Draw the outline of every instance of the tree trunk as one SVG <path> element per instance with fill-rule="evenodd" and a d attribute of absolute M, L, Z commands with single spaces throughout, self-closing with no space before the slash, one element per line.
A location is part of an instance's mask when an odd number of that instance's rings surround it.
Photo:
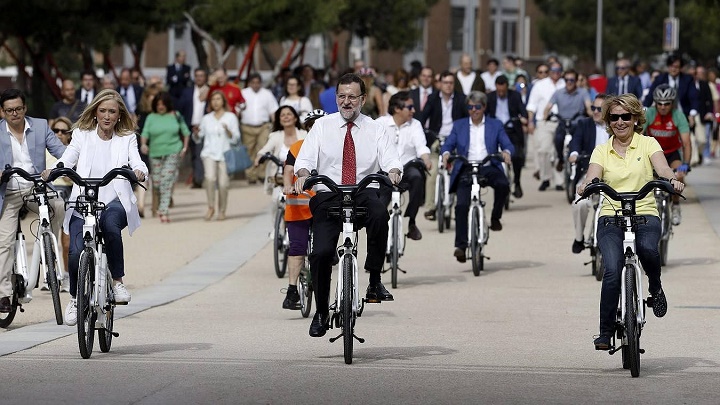
<path fill-rule="evenodd" d="M 191 40 L 194 46 L 198 60 L 199 67 L 205 70 L 209 74 L 208 56 L 204 46 L 203 39 L 201 35 L 199 35 L 194 28 L 191 32 Z"/>

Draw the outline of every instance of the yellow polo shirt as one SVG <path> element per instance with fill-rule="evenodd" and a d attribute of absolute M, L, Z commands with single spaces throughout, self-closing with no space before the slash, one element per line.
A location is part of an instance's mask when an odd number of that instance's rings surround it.
<path fill-rule="evenodd" d="M 632 192 L 640 190 L 645 184 L 653 179 L 653 167 L 649 157 L 658 151 L 662 153 L 662 149 L 655 138 L 642 135 L 635 133 L 623 159 L 612 147 L 614 137 L 610 138 L 608 142 L 597 146 L 591 156 L 590 163 L 595 163 L 603 167 L 602 180 L 618 192 Z M 658 215 L 655 199 L 652 192 L 644 198 L 636 202 L 636 214 L 641 215 Z M 620 203 L 612 200 L 612 205 L 604 199 L 601 215 L 615 215 L 615 210 L 620 208 Z"/>

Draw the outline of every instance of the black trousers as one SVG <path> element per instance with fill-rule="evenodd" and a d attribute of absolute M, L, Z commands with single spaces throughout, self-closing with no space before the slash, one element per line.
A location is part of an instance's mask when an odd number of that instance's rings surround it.
<path fill-rule="evenodd" d="M 511 161 L 513 169 L 513 178 L 515 186 L 519 186 L 521 179 L 521 173 L 525 163 L 526 157 L 526 147 L 525 136 L 520 127 L 517 131 L 515 128 L 506 128 L 506 131 L 514 147 L 515 152 L 511 157 Z"/>
<path fill-rule="evenodd" d="M 203 148 L 203 141 L 195 142 L 190 136 L 189 145 L 191 156 L 192 180 L 195 185 L 202 185 L 204 178 L 204 168 L 202 160 L 200 156 L 201 152 Z"/>
<path fill-rule="evenodd" d="M 425 198 L 425 190 L 426 178 L 425 173 L 413 166 L 408 166 L 404 172 L 400 184 L 401 188 L 407 190 L 409 197 L 408 203 L 405 211 L 404 216 L 409 218 L 414 222 L 420 207 L 424 204 Z M 380 193 L 383 203 L 386 207 L 390 204 L 392 189 L 385 187 L 381 187 Z"/>
<path fill-rule="evenodd" d="M 313 215 L 313 246 L 310 258 L 310 262 L 317 312 L 328 314 L 328 308 L 333 259 L 337 253 L 337 248 L 339 236 L 342 230 L 341 218 L 331 217 L 327 214 L 329 209 L 340 206 L 341 196 L 320 192 L 310 200 L 310 208 Z M 386 207 L 381 200 L 378 189 L 364 189 L 355 196 L 355 207 L 365 207 L 368 215 L 356 221 L 355 229 L 366 228 L 367 244 L 367 255 L 364 268 L 370 272 L 370 284 L 380 282 L 387 244 L 389 215 Z"/>
<path fill-rule="evenodd" d="M 472 179 L 469 172 L 465 172 L 458 180 L 458 185 L 456 191 L 456 205 L 455 210 L 456 220 L 455 247 L 463 249 L 467 247 L 468 243 L 468 216 L 471 194 Z M 508 180 L 504 172 L 495 166 L 491 165 L 480 168 L 480 174 L 484 176 L 487 180 L 487 184 L 494 189 L 494 201 L 491 216 L 492 219 L 501 219 L 505 201 L 510 191 Z"/>

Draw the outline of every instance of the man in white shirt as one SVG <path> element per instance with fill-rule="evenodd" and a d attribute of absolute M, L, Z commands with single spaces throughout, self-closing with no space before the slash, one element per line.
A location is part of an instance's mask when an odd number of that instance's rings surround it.
<path fill-rule="evenodd" d="M 380 170 L 386 171 L 393 184 L 399 184 L 401 177 L 401 165 L 395 144 L 382 126 L 360 112 L 367 95 L 363 80 L 357 74 L 346 74 L 340 78 L 336 87 L 336 96 L 339 112 L 317 120 L 305 140 L 295 162 L 295 173 L 298 177 L 294 190 L 299 193 L 311 171 L 316 169 L 319 174 L 326 175 L 339 184 L 356 184 L 365 177 Z M 335 250 L 342 225 L 339 219 L 328 217 L 328 210 L 338 206 L 341 197 L 321 190 L 309 201 L 313 217 L 313 254 L 309 257 L 314 286 L 316 306 L 316 313 L 310 326 L 310 337 L 323 337 L 328 327 L 329 315 L 328 301 L 333 260 L 336 254 Z M 394 298 L 381 283 L 381 273 L 387 245 L 389 215 L 381 200 L 377 189 L 368 188 L 356 194 L 355 199 L 356 206 L 366 208 L 368 214 L 356 225 L 367 228 L 367 256 L 364 268 L 370 272 L 370 280 L 365 298 L 371 301 L 390 301 Z"/>
<path fill-rule="evenodd" d="M 480 75 L 483 80 L 486 88 L 486 94 L 496 90 L 495 82 L 498 76 L 504 75 L 498 70 L 499 64 L 499 60 L 492 58 L 486 63 L 487 70 Z"/>
<path fill-rule="evenodd" d="M 545 121 L 543 113 L 547 104 L 556 90 L 564 88 L 565 83 L 562 77 L 563 68 L 559 63 L 555 62 L 550 64 L 550 72 L 549 77 L 540 80 L 535 83 L 530 94 L 526 108 L 528 112 L 528 133 L 534 136 L 534 145 L 537 151 L 536 165 L 538 169 L 541 182 L 540 191 L 545 191 L 550 185 L 551 177 L 556 185 L 562 187 L 563 180 L 561 172 L 557 172 L 553 179 L 553 162 L 555 158 L 555 148 L 554 143 L 555 135 L 558 124 L 557 120 Z M 557 114 L 557 106 L 553 106 L 550 111 Z"/>
<path fill-rule="evenodd" d="M 419 121 L 413 118 L 414 102 L 407 91 L 400 91 L 390 98 L 388 105 L 390 115 L 379 117 L 376 121 L 384 126 L 388 135 L 394 140 L 400 156 L 400 163 L 406 164 L 417 158 L 422 159 L 426 170 L 429 170 L 432 166 L 430 158 L 430 150 L 427 146 L 424 131 Z M 410 165 L 404 168 L 400 186 L 409 192 L 409 199 L 404 216 L 409 218 L 408 232 L 407 236 L 413 240 L 420 240 L 422 235 L 416 224 L 416 218 L 419 208 L 423 204 L 425 196 L 425 170 L 420 170 L 415 166 Z M 383 192 L 383 198 L 389 203 L 390 191 Z"/>
<path fill-rule="evenodd" d="M 260 149 L 267 143 L 275 112 L 278 108 L 278 102 L 270 91 L 262 87 L 262 77 L 257 73 L 250 74 L 247 80 L 248 86 L 241 91 L 242 95 L 245 100 L 245 108 L 242 113 L 241 126 L 241 136 L 242 142 L 246 147 L 249 156 L 255 156 Z M 265 163 L 257 166 L 252 166 L 244 172 L 250 184 L 256 184 L 265 172 Z"/>
<path fill-rule="evenodd" d="M 472 58 L 467 54 L 462 54 L 460 60 L 460 69 L 456 72 L 455 91 L 461 92 L 467 96 L 472 91 L 479 91 L 484 92 L 486 91 L 485 84 L 479 73 L 474 71 L 472 68 Z"/>

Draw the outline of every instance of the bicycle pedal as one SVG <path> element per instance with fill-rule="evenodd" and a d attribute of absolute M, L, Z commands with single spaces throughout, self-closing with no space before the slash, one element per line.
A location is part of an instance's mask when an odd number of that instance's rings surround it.
<path fill-rule="evenodd" d="M 128 302 L 114 302 L 114 305 L 128 305 Z"/>
<path fill-rule="evenodd" d="M 341 334 L 333 338 L 330 338 L 329 341 L 331 343 L 333 343 L 339 339 L 344 335 Z"/>
<path fill-rule="evenodd" d="M 381 300 L 376 298 L 372 299 L 364 298 L 362 301 L 365 303 L 379 303 L 383 302 Z"/>
<path fill-rule="evenodd" d="M 638 350 L 640 354 L 644 354 L 645 352 L 645 350 L 644 349 L 640 349 Z"/>

